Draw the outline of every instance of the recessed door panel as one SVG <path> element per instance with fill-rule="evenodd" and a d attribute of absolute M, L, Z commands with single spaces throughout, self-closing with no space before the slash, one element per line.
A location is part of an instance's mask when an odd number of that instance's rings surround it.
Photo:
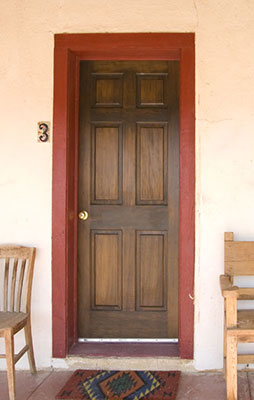
<path fill-rule="evenodd" d="M 92 79 L 92 93 L 91 91 L 92 99 L 92 107 L 122 107 L 123 83 L 123 74 L 105 74 L 95 73 L 91 75 Z"/>
<path fill-rule="evenodd" d="M 155 73 L 151 74 L 145 73 L 137 73 L 137 107 L 148 107 L 155 108 L 167 107 L 168 99 L 168 73 Z"/>
<path fill-rule="evenodd" d="M 137 204 L 167 204 L 167 134 L 168 136 L 167 127 L 167 123 L 138 123 L 137 128 Z"/>
<path fill-rule="evenodd" d="M 137 298 L 136 305 L 137 310 L 149 311 L 154 310 L 162 311 L 166 309 L 167 306 L 166 301 L 166 273 L 167 239 L 167 232 L 160 232 L 138 231 L 136 237 L 136 266 L 137 270 L 136 275 Z"/>
<path fill-rule="evenodd" d="M 92 204 L 120 204 L 122 200 L 122 128 L 121 124 L 109 123 L 103 123 L 92 124 Z"/>
<path fill-rule="evenodd" d="M 91 242 L 91 250 L 92 296 L 91 302 L 92 304 L 92 309 L 103 310 L 103 309 L 120 310 L 122 305 L 121 303 L 122 295 L 122 238 L 121 231 L 102 231 L 99 230 L 90 232 Z"/>

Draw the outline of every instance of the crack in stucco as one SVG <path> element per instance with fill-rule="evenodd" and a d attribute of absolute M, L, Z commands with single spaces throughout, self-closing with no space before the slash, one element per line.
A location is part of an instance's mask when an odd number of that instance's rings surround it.
<path fill-rule="evenodd" d="M 197 5 L 196 0 L 193 0 L 193 3 L 196 14 L 197 28 L 199 27 L 199 14 Z"/>

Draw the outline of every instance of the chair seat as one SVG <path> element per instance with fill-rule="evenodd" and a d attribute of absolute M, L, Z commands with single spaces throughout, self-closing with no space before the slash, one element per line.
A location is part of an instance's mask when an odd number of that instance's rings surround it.
<path fill-rule="evenodd" d="M 0 312 L 0 336 L 3 336 L 1 335 L 5 329 L 13 329 L 21 325 L 27 321 L 28 315 L 27 313 L 19 312 Z"/>
<path fill-rule="evenodd" d="M 241 329 L 254 329 L 254 310 L 239 310 L 237 313 L 237 327 Z"/>

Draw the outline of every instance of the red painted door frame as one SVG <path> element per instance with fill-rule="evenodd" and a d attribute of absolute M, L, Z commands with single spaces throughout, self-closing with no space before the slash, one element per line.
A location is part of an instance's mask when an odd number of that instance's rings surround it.
<path fill-rule="evenodd" d="M 78 146 L 78 110 L 79 66 L 80 60 L 167 60 L 178 59 L 180 63 L 180 197 L 179 226 L 179 349 L 181 358 L 193 359 L 194 307 L 192 299 L 194 286 L 195 226 L 195 51 L 194 42 L 195 38 L 193 33 L 133 33 L 129 34 L 55 34 L 54 89 L 54 106 L 53 171 L 52 263 L 53 349 L 53 357 L 65 358 L 71 347 L 77 340 L 77 206 Z"/>

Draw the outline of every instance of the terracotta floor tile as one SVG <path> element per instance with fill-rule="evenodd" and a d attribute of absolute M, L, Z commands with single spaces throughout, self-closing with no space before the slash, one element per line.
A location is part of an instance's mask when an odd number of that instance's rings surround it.
<path fill-rule="evenodd" d="M 239 373 L 238 371 L 238 396 L 239 400 L 252 400 L 251 398 L 249 381 L 247 373 Z"/>
<path fill-rule="evenodd" d="M 186 374 L 182 373 L 181 375 L 179 389 L 177 397 L 177 400 L 226 400 L 226 390 L 225 383 L 221 374 Z"/>
<path fill-rule="evenodd" d="M 215 400 L 226 400 L 226 385 L 224 380 L 222 374 L 185 374 L 181 374 L 179 389 L 178 393 L 177 400 Z M 254 400 L 254 373 L 249 373 L 249 380 L 247 374 L 248 373 L 238 373 L 238 400 Z M 252 392 L 252 396 L 251 398 L 250 387 Z"/>
<path fill-rule="evenodd" d="M 54 400 L 56 395 L 61 389 L 69 378 L 73 373 L 73 371 L 60 371 L 62 372 L 53 371 L 48 377 L 38 388 L 28 399 L 29 400 Z"/>
<path fill-rule="evenodd" d="M 253 400 L 254 400 L 254 372 L 252 371 L 250 372 L 247 373 L 247 374 L 249 386 L 251 395 L 250 399 Z"/>
<path fill-rule="evenodd" d="M 16 371 L 16 400 L 26 400 L 46 378 L 50 375 L 50 371 L 39 372 L 35 375 L 30 374 L 30 372 L 24 371 Z M 0 372 L 0 400 L 8 400 L 9 398 L 8 393 L 8 389 L 7 376 L 6 372 Z"/>

